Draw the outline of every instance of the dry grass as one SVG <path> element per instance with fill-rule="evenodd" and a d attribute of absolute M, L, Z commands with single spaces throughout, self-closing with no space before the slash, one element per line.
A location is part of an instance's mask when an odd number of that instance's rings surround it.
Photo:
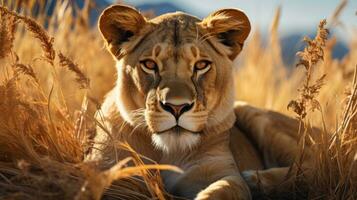
<path fill-rule="evenodd" d="M 46 20 L 49 25 L 46 31 L 37 23 L 46 21 L 44 16 L 40 15 L 35 20 L 22 14 L 11 12 L 3 7 L 0 8 L 0 161 L 0 198 L 11 199 L 98 199 L 102 196 L 132 199 L 165 198 L 160 178 L 154 169 L 163 168 L 178 170 L 169 166 L 144 166 L 134 151 L 132 159 L 125 159 L 107 171 L 94 170 L 91 163 L 83 163 L 84 155 L 90 145 L 90 137 L 93 133 L 93 128 L 101 122 L 95 121 L 92 116 L 108 90 L 115 84 L 115 71 L 113 59 L 106 51 L 96 29 L 88 26 L 89 0 L 84 9 L 78 10 L 59 3 L 52 18 Z M 264 48 L 259 32 L 254 33 L 240 58 L 236 74 L 237 98 L 259 107 L 272 109 L 298 118 L 303 126 L 317 126 L 322 130 L 318 137 L 311 136 L 307 133 L 301 133 L 301 153 L 305 142 L 312 143 L 316 150 L 312 155 L 317 160 L 313 175 L 306 180 L 308 199 L 357 199 L 357 119 L 356 115 L 357 111 L 357 37 L 350 41 L 350 52 L 343 60 L 334 60 L 331 55 L 336 39 L 333 35 L 327 39 L 324 23 L 320 24 L 315 40 L 306 39 L 307 48 L 300 54 L 302 67 L 291 69 L 282 62 L 278 31 L 280 10 L 278 10 L 272 24 L 268 45 Z M 328 27 L 343 23 L 337 19 L 343 7 L 342 3 L 336 10 Z M 145 183 L 138 182 L 135 175 L 144 176 Z M 137 167 L 126 167 L 127 162 L 132 162 Z M 106 189 L 116 179 L 123 180 Z M 71 17 L 74 10 L 79 14 L 78 18 Z M 29 13 L 24 8 L 21 13 Z"/>

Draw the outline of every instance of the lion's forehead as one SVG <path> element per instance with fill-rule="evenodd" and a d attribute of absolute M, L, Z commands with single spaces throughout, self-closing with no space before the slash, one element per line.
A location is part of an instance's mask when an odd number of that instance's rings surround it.
<path fill-rule="evenodd" d="M 217 53 L 207 39 L 205 33 L 199 28 L 198 23 L 201 21 L 197 18 L 183 13 L 178 12 L 174 13 L 166 14 L 150 20 L 152 26 L 150 31 L 146 31 L 142 41 L 138 45 L 136 50 L 141 57 L 154 57 L 160 60 L 170 59 L 174 59 L 176 63 L 184 61 L 189 63 L 190 62 L 195 62 L 199 58 L 211 60 L 210 56 Z"/>
<path fill-rule="evenodd" d="M 154 25 L 153 35 L 161 41 L 168 43 L 174 46 L 179 46 L 186 43 L 192 43 L 198 40 L 201 34 L 198 29 L 197 22 L 199 22 L 199 19 L 189 15 L 182 13 L 173 13 L 161 16 L 159 18 L 155 18 L 151 21 Z"/>
<path fill-rule="evenodd" d="M 165 42 L 161 42 L 154 45 L 153 48 L 148 51 L 147 54 L 156 59 L 162 60 L 166 60 L 170 58 L 174 58 L 175 56 L 177 62 L 181 60 L 193 60 L 197 59 L 202 56 L 205 56 L 204 52 L 201 52 L 201 51 L 196 44 L 192 43 L 187 43 L 177 47 L 172 45 L 172 44 Z"/>
<path fill-rule="evenodd" d="M 181 12 L 178 12 L 174 13 L 170 13 L 159 16 L 149 21 L 152 23 L 156 25 L 161 28 L 165 28 L 173 30 L 180 31 L 188 29 L 196 29 L 197 27 L 197 22 L 198 24 L 201 20 L 193 16 Z"/>

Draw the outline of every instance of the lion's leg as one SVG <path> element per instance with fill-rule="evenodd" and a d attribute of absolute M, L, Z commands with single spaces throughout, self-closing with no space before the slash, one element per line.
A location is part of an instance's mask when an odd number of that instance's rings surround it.
<path fill-rule="evenodd" d="M 288 174 L 293 173 L 294 169 L 287 167 L 281 167 L 277 168 L 272 168 L 264 170 L 250 170 L 242 172 L 243 177 L 247 183 L 251 191 L 253 197 L 256 198 L 261 195 L 268 194 L 279 194 L 284 193 L 291 190 L 294 185 L 294 180 L 295 182 L 294 176 L 288 176 Z"/>
<path fill-rule="evenodd" d="M 179 174 L 170 172 L 163 172 L 163 176 L 166 188 L 169 192 L 175 196 L 182 197 L 190 199 L 205 200 L 247 200 L 251 199 L 251 196 L 249 188 L 238 169 L 232 156 L 232 155 L 227 146 L 221 143 L 217 143 L 217 145 L 212 147 L 212 149 L 204 152 L 208 154 L 198 154 L 197 157 L 193 156 L 191 164 L 186 162 L 185 165 L 189 165 L 189 168 L 183 168 L 184 172 L 183 174 Z M 218 155 L 216 150 L 218 150 Z"/>
<path fill-rule="evenodd" d="M 235 111 L 237 118 L 237 125 L 239 129 L 243 130 L 247 136 L 255 145 L 260 152 L 263 158 L 266 170 L 250 171 L 245 172 L 242 174 L 252 190 L 259 189 L 268 193 L 272 191 L 272 189 L 280 187 L 280 189 L 289 190 L 294 182 L 290 175 L 294 175 L 299 171 L 307 173 L 312 161 L 309 156 L 311 151 L 307 145 L 305 149 L 304 159 L 302 161 L 301 166 L 293 165 L 300 149 L 298 144 L 299 140 L 298 134 L 299 130 L 299 122 L 296 120 L 275 112 L 261 110 L 247 105 L 236 103 L 235 107 Z"/>
<path fill-rule="evenodd" d="M 251 200 L 251 195 L 249 187 L 246 182 L 238 171 L 229 175 L 224 176 L 221 178 L 215 179 L 217 180 L 212 182 L 208 179 L 212 179 L 207 176 L 206 172 L 202 171 L 192 170 L 188 170 L 189 172 L 182 175 L 182 177 L 179 177 L 178 180 L 173 187 L 169 189 L 169 192 L 175 196 L 198 200 L 227 200 L 225 199 L 234 200 Z M 207 177 L 207 180 L 201 180 Z M 219 171 L 215 173 L 220 173 Z"/>

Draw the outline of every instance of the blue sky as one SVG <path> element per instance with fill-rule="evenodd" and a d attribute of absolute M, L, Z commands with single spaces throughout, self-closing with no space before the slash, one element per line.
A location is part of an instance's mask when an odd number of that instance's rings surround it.
<path fill-rule="evenodd" d="M 244 10 L 250 18 L 254 28 L 258 28 L 264 32 L 268 30 L 275 11 L 278 6 L 282 6 L 282 10 L 279 30 L 282 35 L 292 33 L 297 31 L 302 32 L 315 30 L 316 26 L 321 19 L 328 18 L 331 16 L 340 0 L 172 0 L 167 2 L 171 2 L 181 7 L 191 14 L 201 17 L 207 16 L 209 13 L 221 8 L 234 7 Z M 356 14 L 357 10 L 357 0 L 349 0 L 347 6 L 340 17 L 342 22 L 348 27 L 348 31 L 341 28 L 338 32 L 347 34 L 347 38 L 352 36 L 353 32 L 357 30 L 357 18 Z M 124 0 L 124 2 L 134 5 L 145 3 L 166 2 L 161 0 Z"/>

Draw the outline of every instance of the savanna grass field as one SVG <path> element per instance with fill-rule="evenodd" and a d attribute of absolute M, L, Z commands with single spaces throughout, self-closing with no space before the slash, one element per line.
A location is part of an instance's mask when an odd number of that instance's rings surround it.
<path fill-rule="evenodd" d="M 95 25 L 90 25 L 89 12 L 98 9 L 91 1 L 86 0 L 82 9 L 67 1 L 57 1 L 52 15 L 48 16 L 45 11 L 47 1 L 0 0 L 0 195 L 0 199 L 103 199 L 171 199 L 163 188 L 158 170 L 181 170 L 172 166 L 143 164 L 139 155 L 126 144 L 117 144 L 132 152 L 132 156 L 118 161 L 116 165 L 107 170 L 96 169 L 94 164 L 84 161 L 85 154 L 91 149 L 96 125 L 106 130 L 105 125 L 93 115 L 101 115 L 100 105 L 107 92 L 114 86 L 116 79 L 115 63 L 111 55 L 106 51 L 104 43 Z M 295 118 L 300 121 L 299 142 L 299 155 L 296 159 L 296 164 L 304 154 L 304 147 L 307 142 L 314 147 L 312 158 L 317 161 L 313 169 L 313 177 L 304 177 L 297 173 L 295 193 L 289 195 L 289 199 L 357 199 L 357 29 L 351 34 L 355 35 L 348 43 L 349 52 L 341 59 L 333 59 L 332 51 L 338 39 L 330 29 L 341 29 L 340 15 L 348 5 L 348 1 L 341 1 L 333 13 L 326 13 L 326 18 L 317 24 L 314 37 L 301 39 L 305 49 L 297 53 L 297 61 L 291 66 L 284 65 L 278 29 L 280 17 L 283 8 L 277 8 L 269 30 L 269 36 L 265 45 L 258 29 L 252 33 L 236 63 L 235 78 L 236 98 L 255 106 L 280 112 Z M 318 135 L 312 136 L 302 127 L 318 127 Z M 147 18 L 153 17 L 152 12 L 146 12 Z M 280 199 L 278 196 L 265 199 Z"/>

